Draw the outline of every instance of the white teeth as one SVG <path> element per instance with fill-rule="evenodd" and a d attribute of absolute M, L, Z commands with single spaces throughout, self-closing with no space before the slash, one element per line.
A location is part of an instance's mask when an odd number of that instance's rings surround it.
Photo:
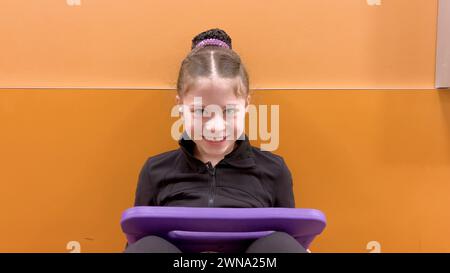
<path fill-rule="evenodd" d="M 218 139 L 212 138 L 214 139 L 208 139 L 204 137 L 205 140 L 215 142 L 220 142 L 226 140 L 226 136 L 225 138 L 219 138 L 221 139 L 216 138 Z"/>
<path fill-rule="evenodd" d="M 223 140 L 224 139 L 211 139 L 213 140 L 209 140 L 207 141 L 219 142 Z"/>

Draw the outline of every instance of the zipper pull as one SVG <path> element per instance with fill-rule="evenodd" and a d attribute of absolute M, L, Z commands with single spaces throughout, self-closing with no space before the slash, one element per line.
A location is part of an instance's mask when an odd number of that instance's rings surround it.
<path fill-rule="evenodd" d="M 215 169 L 212 165 L 210 161 L 209 160 L 206 164 L 208 171 L 210 174 L 210 175 L 214 176 L 215 174 Z"/>

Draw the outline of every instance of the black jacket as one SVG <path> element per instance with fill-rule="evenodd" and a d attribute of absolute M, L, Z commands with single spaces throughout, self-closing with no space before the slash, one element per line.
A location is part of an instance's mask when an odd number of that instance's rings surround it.
<path fill-rule="evenodd" d="M 148 158 L 140 172 L 135 199 L 135 206 L 176 206 L 199 207 L 240 207 L 244 208 L 259 207 L 295 207 L 291 174 L 282 157 L 267 151 L 263 151 L 250 145 L 248 138 L 246 135 L 244 140 L 236 140 L 237 144 L 233 151 L 227 155 L 214 168 L 209 162 L 205 164 L 193 156 L 193 151 L 195 144 L 192 140 L 181 138 L 179 142 L 180 148 Z"/>

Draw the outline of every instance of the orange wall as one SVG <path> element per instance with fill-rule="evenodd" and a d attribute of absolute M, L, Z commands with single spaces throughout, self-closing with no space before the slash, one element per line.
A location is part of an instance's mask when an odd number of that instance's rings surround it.
<path fill-rule="evenodd" d="M 213 1 L 204 6 L 203 1 L 178 1 L 176 6 L 168 0 L 137 1 L 82 0 L 82 6 L 68 6 L 64 0 L 0 0 L 0 183 L 2 194 L 0 201 L 0 251 L 67 252 L 66 245 L 69 241 L 80 241 L 82 252 L 121 251 L 125 243 L 119 224 L 121 212 L 132 205 L 139 170 L 147 157 L 176 147 L 176 142 L 170 139 L 170 109 L 175 102 L 173 89 L 179 64 L 189 49 L 191 36 L 211 27 L 222 27 L 232 36 L 235 48 L 248 66 L 252 86 L 255 90 L 254 104 L 280 104 L 280 146 L 276 152 L 285 158 L 293 174 L 297 206 L 321 209 L 328 217 L 328 227 L 312 246 L 314 252 L 367 252 L 366 246 L 369 241 L 378 241 L 383 252 L 412 251 L 450 251 L 450 203 L 447 196 L 450 188 L 450 92 L 433 90 L 434 80 L 437 0 L 407 0 L 383 1 L 381 6 L 368 6 L 365 0 L 339 1 L 333 0 L 263 1 Z M 86 89 L 63 89 L 58 87 L 86 87 Z"/>
<path fill-rule="evenodd" d="M 383 90 L 361 90 L 345 91 L 323 90 L 296 90 L 292 91 L 259 91 L 255 93 L 254 104 L 280 104 L 280 146 L 276 152 L 284 156 L 293 174 L 297 207 L 319 208 L 327 214 L 329 224 L 324 234 L 318 238 L 312 247 L 314 251 L 346 251 L 365 252 L 367 242 L 376 240 L 381 243 L 382 251 L 450 251 L 450 205 L 448 198 L 450 175 L 450 93 L 446 91 L 416 90 L 407 91 Z M 82 252 L 95 251 L 121 251 L 125 241 L 119 226 L 121 212 L 132 205 L 138 172 L 147 156 L 177 147 L 170 137 L 170 127 L 175 118 L 170 117 L 169 110 L 174 102 L 174 91 L 155 90 L 149 91 L 42 90 L 38 91 L 5 90 L 0 92 L 0 114 L 1 186 L 0 213 L 3 223 L 0 227 L 0 251 L 49 251 L 64 252 L 67 241 L 80 241 Z"/>
<path fill-rule="evenodd" d="M 190 47 L 191 39 L 198 33 L 212 27 L 223 27 L 232 37 L 235 49 L 240 53 L 249 69 L 253 88 L 401 88 L 421 89 L 434 87 L 437 0 L 383 0 L 381 6 L 369 6 L 366 0 L 246 0 L 208 1 L 192 0 L 188 1 L 146 0 L 81 0 L 81 6 L 68 6 L 65 2 L 77 0 L 0 0 L 0 87 L 67 87 L 172 88 L 175 84 L 178 66 Z"/>

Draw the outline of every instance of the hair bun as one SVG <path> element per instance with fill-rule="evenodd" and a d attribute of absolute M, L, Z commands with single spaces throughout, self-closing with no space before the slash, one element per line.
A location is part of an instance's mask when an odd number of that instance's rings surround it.
<path fill-rule="evenodd" d="M 210 29 L 201 33 L 197 35 L 192 39 L 192 43 L 191 50 L 193 49 L 201 42 L 208 39 L 216 39 L 221 41 L 227 45 L 231 50 L 232 48 L 232 41 L 229 35 L 223 30 L 216 28 L 212 29 Z M 222 45 L 214 44 L 207 44 L 210 45 L 216 46 L 220 46 Z"/>

